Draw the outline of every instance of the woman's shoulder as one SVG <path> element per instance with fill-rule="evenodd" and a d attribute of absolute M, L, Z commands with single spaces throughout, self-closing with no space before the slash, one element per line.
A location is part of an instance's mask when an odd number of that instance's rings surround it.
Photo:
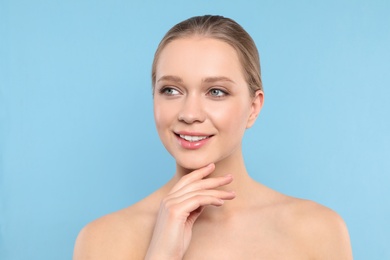
<path fill-rule="evenodd" d="M 154 220 L 156 213 L 154 208 L 149 205 L 150 199 L 147 198 L 129 207 L 106 215 L 87 224 L 80 232 L 76 240 L 74 252 L 74 259 L 124 259 L 141 259 L 144 256 L 136 255 L 146 251 L 141 249 L 148 246 L 149 237 L 152 231 Z"/>
<path fill-rule="evenodd" d="M 284 226 L 291 236 L 297 241 L 313 255 L 313 257 L 326 256 L 325 259 L 352 259 L 352 253 L 350 245 L 350 241 L 348 231 L 345 222 L 337 212 L 327 207 L 313 201 L 295 198 L 287 196 L 284 196 L 280 203 L 275 204 L 276 211 L 280 213 Z"/>
<path fill-rule="evenodd" d="M 331 209 L 314 201 L 308 200 L 289 197 L 286 201 L 285 209 L 290 219 L 291 223 L 293 223 L 296 228 L 304 232 L 310 233 L 314 233 L 315 231 L 319 231 L 324 234 L 328 232 L 342 232 L 346 230 L 346 226 L 344 221 L 338 213 Z"/>
<path fill-rule="evenodd" d="M 308 227 L 314 227 L 319 228 L 333 226 L 345 227 L 345 223 L 338 213 L 331 209 L 314 201 L 288 196 L 268 188 L 263 189 L 263 197 L 266 198 L 261 200 L 259 209 L 266 209 L 268 212 L 280 217 L 278 220 L 288 223 L 289 226 L 296 227 L 301 230 L 312 229 Z"/>

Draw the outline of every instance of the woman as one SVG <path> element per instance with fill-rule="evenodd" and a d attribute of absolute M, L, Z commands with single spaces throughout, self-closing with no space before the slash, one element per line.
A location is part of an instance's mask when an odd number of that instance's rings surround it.
<path fill-rule="evenodd" d="M 241 144 L 245 130 L 253 125 L 263 106 L 263 92 L 260 74 L 259 56 L 254 42 L 244 29 L 233 20 L 219 16 L 203 16 L 191 18 L 176 25 L 164 37 L 155 54 L 152 71 L 155 122 L 160 137 L 165 147 L 176 160 L 176 171 L 172 179 L 161 188 L 146 198 L 130 207 L 103 217 L 87 225 L 78 236 L 73 259 L 273 259 L 352 259 L 348 233 L 345 224 L 335 212 L 316 203 L 286 196 L 268 188 L 250 178 L 245 168 Z"/>

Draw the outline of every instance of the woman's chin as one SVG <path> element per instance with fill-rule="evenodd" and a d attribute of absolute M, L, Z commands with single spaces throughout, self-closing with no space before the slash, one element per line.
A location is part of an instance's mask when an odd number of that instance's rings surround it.
<path fill-rule="evenodd" d="M 209 161 L 206 161 L 206 160 L 204 161 L 192 161 L 182 162 L 176 161 L 177 168 L 189 173 L 193 171 L 204 167 L 213 162 Z"/>

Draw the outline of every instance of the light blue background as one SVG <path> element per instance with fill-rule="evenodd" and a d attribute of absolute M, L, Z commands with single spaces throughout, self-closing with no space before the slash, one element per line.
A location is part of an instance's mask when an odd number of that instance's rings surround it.
<path fill-rule="evenodd" d="M 221 14 L 237 20 L 255 39 L 261 55 L 263 79 L 266 95 L 265 106 L 255 126 L 247 132 L 244 148 L 248 168 L 255 179 L 283 193 L 316 201 L 334 209 L 344 218 L 349 228 L 355 259 L 390 259 L 390 105 L 388 100 L 390 96 L 390 1 L 188 1 L 42 1 L 0 0 L 0 229 L 0 259 L 70 259 L 76 235 L 85 224 L 103 215 L 128 206 L 155 190 L 171 177 L 174 170 L 174 162 L 160 144 L 153 122 L 150 70 L 154 50 L 165 32 L 176 23 L 191 16 L 203 14 Z"/>

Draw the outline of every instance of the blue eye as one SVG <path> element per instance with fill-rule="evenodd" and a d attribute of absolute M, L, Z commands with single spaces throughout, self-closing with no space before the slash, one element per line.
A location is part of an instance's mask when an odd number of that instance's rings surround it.
<path fill-rule="evenodd" d="M 164 87 L 166 88 L 162 88 L 160 91 L 161 94 L 166 94 L 164 95 L 172 96 L 180 94 L 179 91 L 173 88 L 169 87 Z"/>
<path fill-rule="evenodd" d="M 224 91 L 219 89 L 211 89 L 209 92 L 210 95 L 214 97 L 223 97 L 227 95 L 228 95 L 227 92 Z"/>

